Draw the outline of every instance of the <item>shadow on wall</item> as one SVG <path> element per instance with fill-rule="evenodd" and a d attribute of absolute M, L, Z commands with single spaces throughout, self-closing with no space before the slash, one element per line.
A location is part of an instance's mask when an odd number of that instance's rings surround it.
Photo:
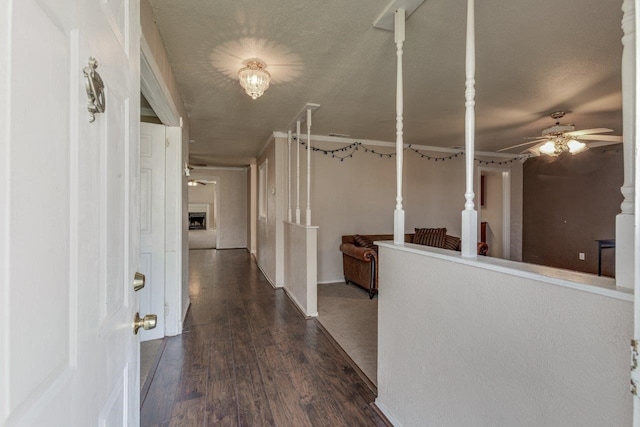
<path fill-rule="evenodd" d="M 620 210 L 622 199 L 620 188 L 623 183 L 623 154 L 621 148 L 617 146 L 591 150 L 574 156 L 567 154 L 555 158 L 543 156 L 526 160 L 523 169 L 523 258 L 524 262 L 596 274 L 598 270 L 598 239 L 615 239 L 615 219 Z M 615 249 L 607 249 L 602 252 L 602 273 L 606 276 L 615 277 Z M 585 260 L 579 259 L 582 252 Z"/>

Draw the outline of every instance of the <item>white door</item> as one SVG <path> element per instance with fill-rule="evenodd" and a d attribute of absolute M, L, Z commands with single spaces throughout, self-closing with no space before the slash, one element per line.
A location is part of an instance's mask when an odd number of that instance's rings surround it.
<path fill-rule="evenodd" d="M 140 272 L 146 276 L 146 286 L 140 292 L 140 314 L 158 314 L 157 327 L 151 330 L 141 331 L 141 340 L 146 341 L 165 337 L 165 318 L 164 314 L 165 302 L 165 157 L 166 139 L 165 126 L 156 124 L 140 123 L 140 130 L 140 241 Z"/>
<path fill-rule="evenodd" d="M 139 2 L 132 0 L 4 0 L 0 7 L 0 244 L 0 426 L 136 426 L 139 422 L 139 342 L 131 328 L 138 300 L 131 285 L 138 261 L 139 233 L 138 197 L 139 179 Z M 92 55 L 100 62 L 97 70 L 106 85 L 106 111 L 89 124 L 83 69 Z"/>

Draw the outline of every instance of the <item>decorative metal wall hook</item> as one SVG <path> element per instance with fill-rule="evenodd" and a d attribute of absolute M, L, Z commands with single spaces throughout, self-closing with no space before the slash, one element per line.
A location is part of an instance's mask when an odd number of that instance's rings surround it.
<path fill-rule="evenodd" d="M 98 62 L 95 58 L 90 57 L 88 62 L 89 66 L 84 68 L 83 70 L 85 77 L 85 83 L 88 99 L 88 103 L 87 108 L 89 112 L 89 122 L 95 122 L 95 113 L 104 113 L 106 106 L 104 91 L 104 83 L 100 76 L 96 70 L 98 66 Z"/>

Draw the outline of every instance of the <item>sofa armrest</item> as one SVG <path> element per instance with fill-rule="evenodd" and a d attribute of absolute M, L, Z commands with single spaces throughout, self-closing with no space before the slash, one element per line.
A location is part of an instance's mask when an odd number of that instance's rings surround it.
<path fill-rule="evenodd" d="M 478 255 L 481 255 L 486 256 L 488 252 L 488 244 L 485 242 L 478 242 L 477 247 L 478 251 Z"/>
<path fill-rule="evenodd" d="M 344 243 L 340 245 L 340 251 L 347 255 L 359 260 L 367 262 L 371 262 L 372 259 L 377 259 L 377 253 L 373 249 L 362 247 L 358 247 L 351 243 Z"/>

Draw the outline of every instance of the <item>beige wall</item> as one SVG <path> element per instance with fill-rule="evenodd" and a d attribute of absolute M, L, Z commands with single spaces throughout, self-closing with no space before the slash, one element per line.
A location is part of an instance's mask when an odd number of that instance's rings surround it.
<path fill-rule="evenodd" d="M 186 127 L 188 128 L 188 118 L 182 97 L 179 90 L 167 56 L 162 38 L 158 30 L 152 8 L 149 0 L 141 0 L 140 5 L 140 11 L 142 35 L 150 47 L 154 59 L 159 68 L 162 75 L 162 79 L 166 85 L 180 116 L 182 117 Z"/>
<path fill-rule="evenodd" d="M 212 168 L 194 170 L 190 173 L 192 179 L 215 180 L 219 205 L 216 219 L 219 249 L 242 248 L 247 248 L 247 174 L 245 168 Z"/>
<path fill-rule="evenodd" d="M 312 152 L 312 196 L 311 211 L 312 225 L 319 225 L 318 240 L 318 282 L 343 281 L 342 258 L 339 248 L 342 234 L 392 234 L 396 191 L 395 158 L 381 157 L 365 152 L 361 149 L 342 161 L 320 152 Z M 449 234 L 460 236 L 461 224 L 461 213 L 464 208 L 464 159 L 462 155 L 449 160 L 436 162 L 406 150 L 404 166 L 404 188 L 405 230 L 412 233 L 415 227 L 446 227 Z M 521 162 L 513 162 L 501 167 L 512 172 L 512 216 L 521 215 Z M 520 219 L 515 217 L 512 221 L 512 259 L 518 260 L 520 255 L 519 243 L 521 238 Z M 301 198 L 302 224 L 306 207 L 306 151 L 301 149 Z M 344 144 L 311 141 L 313 146 L 325 149 L 342 148 Z M 394 148 L 368 146 L 377 152 L 392 153 Z M 277 143 L 286 151 L 286 139 L 277 139 Z M 292 159 L 292 175 L 295 179 L 295 152 Z M 446 153 L 429 153 L 433 156 L 444 157 Z M 350 153 L 343 152 L 335 154 L 343 156 Z M 286 165 L 281 172 L 286 177 Z M 295 180 L 292 189 L 295 195 Z M 295 210 L 295 196 L 292 203 Z M 286 193 L 286 180 L 283 188 Z"/>

